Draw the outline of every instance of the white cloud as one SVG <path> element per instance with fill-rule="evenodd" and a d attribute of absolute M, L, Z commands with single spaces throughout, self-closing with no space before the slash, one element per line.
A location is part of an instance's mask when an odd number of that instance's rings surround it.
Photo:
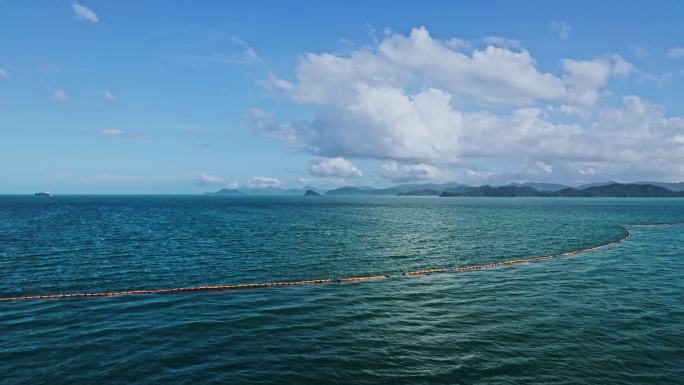
<path fill-rule="evenodd" d="M 257 176 L 249 179 L 247 186 L 251 188 L 267 188 L 272 187 L 270 188 L 280 187 L 281 183 L 279 179 L 269 177 L 261 176 Z"/>
<path fill-rule="evenodd" d="M 72 9 L 77 19 L 77 20 L 86 21 L 93 23 L 99 22 L 98 16 L 91 10 L 85 6 L 75 2 L 71 3 Z"/>
<path fill-rule="evenodd" d="M 624 97 L 622 105 L 611 106 L 606 97 L 612 77 L 626 78 L 636 71 L 633 65 L 619 55 L 608 54 L 588 59 L 564 59 L 555 73 L 541 71 L 529 52 L 491 46 L 466 52 L 432 38 L 425 28 L 415 28 L 408 36 L 390 34 L 374 46 L 355 50 L 346 55 L 311 53 L 303 55 L 295 68 L 293 81 L 271 77 L 269 85 L 296 102 L 313 109 L 315 117 L 308 121 L 280 122 L 272 112 L 251 110 L 244 122 L 264 136 L 291 144 L 301 150 L 323 158 L 376 159 L 383 162 L 381 176 L 391 180 L 454 178 L 478 180 L 527 175 L 557 178 L 587 176 L 578 172 L 592 169 L 596 178 L 607 175 L 646 175 L 673 178 L 684 177 L 684 168 L 676 166 L 684 161 L 684 152 L 674 136 L 684 134 L 684 119 L 677 117 L 667 117 L 661 108 L 635 96 Z"/>
<path fill-rule="evenodd" d="M 571 31 L 571 27 L 569 24 L 562 22 L 557 21 L 553 21 L 549 24 L 553 30 L 558 33 L 558 36 L 562 39 L 568 39 Z"/>
<path fill-rule="evenodd" d="M 445 45 L 452 49 L 457 50 L 466 50 L 471 48 L 473 44 L 469 41 L 462 39 L 456 38 L 452 38 L 445 41 Z"/>
<path fill-rule="evenodd" d="M 432 181 L 445 180 L 450 176 L 436 167 L 425 163 L 409 164 L 401 164 L 393 160 L 385 162 L 381 165 L 381 175 L 387 179 L 396 182 Z"/>
<path fill-rule="evenodd" d="M 577 170 L 580 175 L 594 175 L 596 170 L 590 167 L 586 167 L 588 168 L 578 168 L 578 170 Z"/>
<path fill-rule="evenodd" d="M 216 176 L 204 173 L 203 173 L 199 175 L 198 175 L 195 181 L 196 184 L 201 186 L 214 185 L 222 185 L 225 183 L 224 179 Z"/>
<path fill-rule="evenodd" d="M 673 47 L 668 50 L 667 55 L 669 58 L 673 59 L 677 59 L 684 58 L 684 47 Z"/>
<path fill-rule="evenodd" d="M 61 90 L 62 89 L 57 89 L 52 92 L 52 99 L 55 101 L 60 102 L 64 102 L 68 100 L 69 98 L 65 91 Z"/>
<path fill-rule="evenodd" d="M 601 81 L 586 84 L 585 91 L 597 94 L 611 75 L 625 76 L 629 74 L 632 67 L 627 61 L 615 54 L 592 60 L 566 60 L 563 65 L 564 74 L 560 76 L 538 70 L 536 60 L 525 50 L 515 51 L 505 47 L 490 45 L 483 49 L 476 49 L 469 53 L 452 47 L 451 43 L 433 39 L 425 28 L 416 28 L 407 36 L 396 34 L 388 36 L 373 49 L 360 49 L 352 52 L 347 56 L 325 53 L 318 54 L 308 53 L 302 57 L 295 70 L 296 83 L 273 76 L 266 83 L 268 87 L 281 90 L 297 102 L 324 105 L 336 103 L 342 105 L 353 102 L 360 88 L 364 86 L 379 88 L 415 88 L 417 83 L 424 88 L 438 88 L 452 95 L 455 100 L 466 100 L 482 105 L 523 106 L 545 101 L 554 102 L 573 102 L 576 98 L 576 80 L 585 68 L 593 72 L 585 77 L 602 76 Z M 490 42 L 505 41 L 504 37 L 485 37 Z M 600 66 L 605 67 L 605 77 L 600 73 L 592 73 L 601 70 Z"/>
<path fill-rule="evenodd" d="M 307 130 L 307 123 L 301 125 L 297 123 L 279 123 L 274 121 L 274 114 L 259 108 L 251 108 L 243 120 L 244 125 L 253 129 L 260 134 L 265 137 L 280 141 L 287 142 L 293 145 L 299 145 L 301 140 L 300 136 L 303 131 Z"/>
<path fill-rule="evenodd" d="M 116 136 L 122 136 L 126 134 L 123 130 L 116 128 L 108 128 L 100 131 L 100 134 L 103 136 L 115 137 Z"/>
<path fill-rule="evenodd" d="M 0 68 L 0 78 L 8 78 L 9 76 L 9 72 L 5 69 L 1 67 Z"/>
<path fill-rule="evenodd" d="M 635 70 L 634 65 L 620 56 L 618 55 L 611 55 L 609 56 L 613 63 L 613 75 L 620 77 L 627 77 L 631 75 Z"/>
<path fill-rule="evenodd" d="M 320 177 L 349 178 L 359 177 L 363 176 L 362 171 L 351 162 L 341 157 L 334 158 L 325 158 L 319 159 L 311 163 L 309 167 L 309 171 L 312 175 Z"/>
<path fill-rule="evenodd" d="M 457 97 L 468 97 L 479 103 L 503 105 L 526 105 L 538 100 L 554 100 L 563 98 L 566 92 L 562 79 L 550 73 L 540 72 L 536 67 L 536 62 L 526 50 L 516 51 L 490 45 L 482 50 L 476 49 L 469 54 L 453 48 L 447 43 L 433 39 L 425 28 L 416 28 L 407 36 L 397 34 L 386 37 L 374 50 L 358 50 L 345 57 L 325 53 L 317 54 L 310 53 L 303 56 L 295 71 L 297 80 L 295 84 L 275 78 L 271 85 L 284 91 L 297 102 L 325 104 L 338 100 L 341 105 L 353 98 L 357 87 L 361 84 L 377 87 L 407 87 L 419 80 L 426 87 L 438 87 Z"/>
<path fill-rule="evenodd" d="M 513 49 L 518 49 L 522 47 L 522 43 L 516 39 L 512 39 L 498 36 L 487 36 L 482 39 L 486 44 L 498 47 Z"/>
<path fill-rule="evenodd" d="M 224 188 L 231 189 L 235 189 L 239 187 L 239 183 L 235 182 L 227 182 L 224 178 L 205 172 L 201 172 L 194 177 L 194 181 L 195 185 L 200 186 L 211 186 Z"/>
<path fill-rule="evenodd" d="M 294 91 L 295 85 L 283 79 L 279 78 L 270 73 L 268 81 L 261 81 L 257 83 L 261 85 L 265 88 L 269 90 L 275 90 L 273 89 L 289 92 Z"/>
<path fill-rule="evenodd" d="M 579 60 L 565 59 L 562 64 L 565 71 L 564 81 L 568 85 L 567 96 L 567 101 L 580 107 L 586 108 L 594 106 L 600 98 L 603 87 L 607 84 L 611 76 L 627 77 L 633 70 L 633 65 L 618 55 L 607 55 L 609 56 L 588 60 Z"/>
<path fill-rule="evenodd" d="M 534 163 L 540 171 L 541 170 L 544 173 L 549 174 L 553 172 L 553 167 L 550 165 L 542 161 L 538 161 Z"/>
<path fill-rule="evenodd" d="M 106 99 L 112 101 L 117 101 L 118 99 L 119 98 L 110 91 L 106 90 L 105 90 L 103 91 L 102 92 L 102 96 Z"/>
<path fill-rule="evenodd" d="M 463 130 L 462 113 L 452 108 L 450 104 L 451 96 L 444 92 L 436 89 L 426 89 L 413 96 L 406 95 L 402 89 L 359 85 L 357 99 L 346 106 L 333 105 L 323 111 L 313 122 L 283 123 L 276 123 L 270 120 L 258 120 L 253 123 L 253 127 L 264 136 L 298 145 L 311 152 L 326 157 L 348 156 L 357 157 L 405 159 L 454 159 L 458 141 L 458 134 Z"/>
<path fill-rule="evenodd" d="M 256 107 L 252 107 L 249 111 L 250 115 L 256 118 L 261 119 L 270 118 L 274 115 L 272 113 Z"/>
<path fill-rule="evenodd" d="M 143 139 L 148 137 L 149 135 L 143 132 L 133 132 L 116 128 L 107 128 L 100 130 L 99 134 L 106 137 L 114 137 L 132 139 Z"/>

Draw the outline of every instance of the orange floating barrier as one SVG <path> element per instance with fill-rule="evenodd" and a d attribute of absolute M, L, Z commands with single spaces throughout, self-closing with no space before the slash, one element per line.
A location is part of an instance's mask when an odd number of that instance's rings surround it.
<path fill-rule="evenodd" d="M 383 275 L 376 275 L 374 276 L 358 277 L 340 278 L 335 281 L 340 282 L 352 282 L 365 281 L 374 279 L 378 279 L 387 278 L 387 276 Z"/>
<path fill-rule="evenodd" d="M 366 281 L 376 279 L 388 278 L 388 275 L 375 275 L 371 276 L 338 278 L 334 280 L 330 279 L 323 279 L 243 284 L 202 286 L 144 290 L 134 290 L 114 292 L 88 293 L 72 293 L 13 297 L 0 297 L 0 301 L 13 301 L 47 299 L 82 298 L 87 297 L 108 297 L 130 295 L 162 294 L 183 292 L 202 291 L 214 291 L 248 289 L 302 285 L 309 285 Z M 674 222 L 670 223 L 650 224 L 634 224 L 621 226 L 628 232 L 623 238 L 605 244 L 553 255 L 510 260 L 486 264 L 448 268 L 432 269 L 404 272 L 402 276 L 409 276 L 426 275 L 436 273 L 443 273 L 451 271 L 467 271 L 506 266 L 507 265 L 540 261 L 552 259 L 558 257 L 570 256 L 606 248 L 629 240 L 632 236 L 631 229 L 637 227 L 661 227 L 682 225 L 684 222 Z"/>
<path fill-rule="evenodd" d="M 443 273 L 449 271 L 446 269 L 427 269 L 429 270 L 411 271 L 402 273 L 402 275 L 406 276 L 419 275 L 424 275 L 436 273 Z"/>

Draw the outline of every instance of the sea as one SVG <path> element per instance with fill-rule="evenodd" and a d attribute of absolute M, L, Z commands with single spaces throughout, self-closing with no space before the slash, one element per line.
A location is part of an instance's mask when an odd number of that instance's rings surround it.
<path fill-rule="evenodd" d="M 684 199 L 592 198 L 561 198 L 194 196 L 73 196 L 0 196 L 0 294 L 1 298 L 68 293 L 86 293 L 386 275 L 385 279 L 348 283 L 105 297 L 0 301 L 0 384 L 614 384 L 684 384 L 684 226 L 633 227 L 630 240 L 599 250 L 540 261 L 478 270 L 404 277 L 401 272 L 485 264 L 567 252 L 612 242 L 625 236 L 625 224 L 684 223 Z"/>

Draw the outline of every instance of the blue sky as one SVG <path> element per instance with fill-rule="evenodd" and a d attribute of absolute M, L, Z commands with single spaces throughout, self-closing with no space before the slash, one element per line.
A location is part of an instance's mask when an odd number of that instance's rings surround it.
<path fill-rule="evenodd" d="M 62 193 L 196 193 L 225 187 L 377 185 L 427 181 L 459 181 L 472 184 L 535 181 L 581 183 L 602 180 L 684 180 L 684 31 L 681 27 L 684 5 L 681 1 L 641 2 L 366 2 L 274 2 L 56 1 L 0 1 L 0 193 L 28 193 L 45 189 Z"/>

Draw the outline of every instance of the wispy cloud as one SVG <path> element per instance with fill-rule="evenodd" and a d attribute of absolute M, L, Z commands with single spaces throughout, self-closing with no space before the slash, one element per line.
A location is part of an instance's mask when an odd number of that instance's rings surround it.
<path fill-rule="evenodd" d="M 224 145 L 219 143 L 215 143 L 204 141 L 195 140 L 190 142 L 190 145 L 201 148 L 223 148 L 226 146 Z"/>
<path fill-rule="evenodd" d="M 110 91 L 106 90 L 102 92 L 102 96 L 106 99 L 112 101 L 117 101 L 118 99 L 119 98 Z"/>
<path fill-rule="evenodd" d="M 553 166 L 546 163 L 542 161 L 539 161 L 535 162 L 535 164 L 538 169 L 544 173 L 549 174 L 553 172 Z"/>
<path fill-rule="evenodd" d="M 75 15 L 77 20 L 90 22 L 95 23 L 99 22 L 99 18 L 94 12 L 85 6 L 78 3 L 74 2 L 70 4 Z"/>
<path fill-rule="evenodd" d="M 211 186 L 231 189 L 235 189 L 239 187 L 239 183 L 235 182 L 228 182 L 222 177 L 211 174 L 207 172 L 200 172 L 198 173 L 194 173 L 193 177 L 193 181 L 195 185 L 202 187 L 206 187 Z"/>
<path fill-rule="evenodd" d="M 69 98 L 65 91 L 61 90 L 62 89 L 57 89 L 52 92 L 52 100 L 58 102 L 66 102 Z"/>
<path fill-rule="evenodd" d="M 382 163 L 381 167 L 381 176 L 391 181 L 396 182 L 426 181 L 447 180 L 451 175 L 434 166 L 423 163 L 418 163 L 412 164 L 400 163 L 393 160 Z"/>
<path fill-rule="evenodd" d="M 630 45 L 629 47 L 630 51 L 632 51 L 636 57 L 641 58 L 648 56 L 648 50 L 645 48 L 641 46 L 637 45 Z"/>
<path fill-rule="evenodd" d="M 554 31 L 558 33 L 558 36 L 562 39 L 568 39 L 571 31 L 571 26 L 568 24 L 564 22 L 556 21 L 551 21 L 550 26 Z"/>
<path fill-rule="evenodd" d="M 100 130 L 99 135 L 107 137 L 112 137 L 125 138 L 138 139 L 147 138 L 148 136 L 147 134 L 138 132 L 132 132 L 113 127 L 111 128 L 107 128 Z"/>
<path fill-rule="evenodd" d="M 255 62 L 260 62 L 261 60 L 250 47 L 249 50 L 239 54 L 227 53 L 188 54 L 181 54 L 177 55 L 177 59 L 181 62 L 189 64 L 196 64 L 200 65 L 207 64 L 247 64 Z"/>
<path fill-rule="evenodd" d="M 670 48 L 667 52 L 667 56 L 672 59 L 677 59 L 684 58 L 684 47 L 672 47 L 674 48 Z"/>
<path fill-rule="evenodd" d="M 115 137 L 118 136 L 124 136 L 125 132 L 123 130 L 115 128 L 108 128 L 100 131 L 100 134 L 103 136 Z"/>
<path fill-rule="evenodd" d="M 0 68 L 0 78 L 8 78 L 9 76 L 9 72 L 5 69 L 1 67 Z"/>
<path fill-rule="evenodd" d="M 249 179 L 248 184 L 247 182 L 248 187 L 255 188 L 280 187 L 281 181 L 275 178 L 263 176 L 257 176 Z"/>
<path fill-rule="evenodd" d="M 36 67 L 36 71 L 43 75 L 50 75 L 58 72 L 62 69 L 60 67 L 53 63 L 46 63 L 40 65 Z"/>
<path fill-rule="evenodd" d="M 242 65 L 255 64 L 265 62 L 252 47 L 244 40 L 238 37 L 220 30 L 210 30 L 194 28 L 176 28 L 157 31 L 147 37 L 157 41 L 161 46 L 161 53 L 163 57 L 180 64 L 196 66 L 217 65 Z"/>

